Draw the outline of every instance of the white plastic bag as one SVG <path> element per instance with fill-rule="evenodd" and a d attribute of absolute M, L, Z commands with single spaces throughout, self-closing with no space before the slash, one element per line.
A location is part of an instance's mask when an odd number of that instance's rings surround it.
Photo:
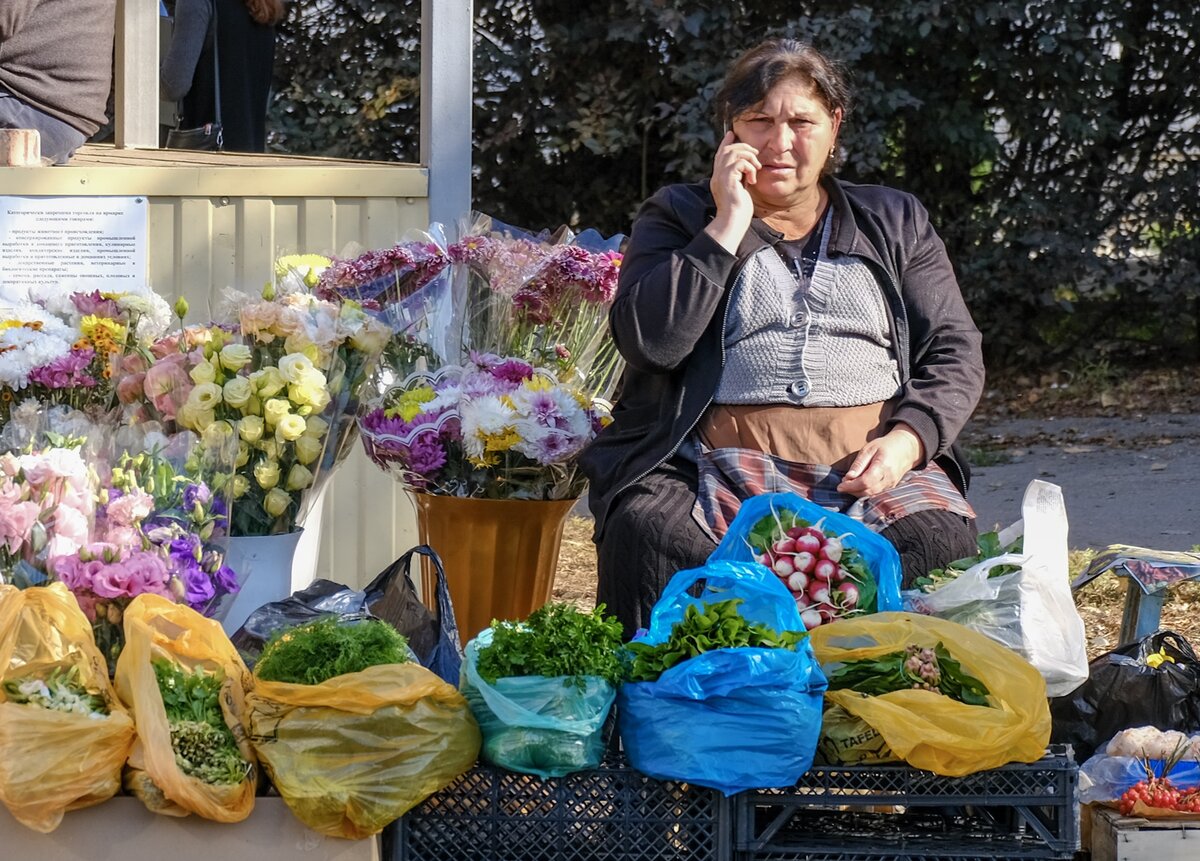
<path fill-rule="evenodd" d="M 999 533 L 1000 546 L 1008 546 L 1024 534 L 1023 554 L 1007 554 L 982 561 L 932 593 L 909 591 L 902 596 L 906 610 L 954 621 L 986 635 L 1024 656 L 1045 677 L 1048 697 L 1064 696 L 1089 677 L 1084 624 L 1075 606 L 1068 578 L 1067 518 L 1060 486 L 1034 479 L 1027 485 L 1022 504 L 1022 519 Z M 989 578 L 990 569 L 1004 564 L 1021 566 L 1019 571 Z"/>

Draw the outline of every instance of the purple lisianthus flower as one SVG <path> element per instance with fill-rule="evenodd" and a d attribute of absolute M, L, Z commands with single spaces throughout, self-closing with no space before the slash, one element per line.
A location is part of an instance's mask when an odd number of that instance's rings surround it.
<path fill-rule="evenodd" d="M 223 564 L 214 572 L 213 577 L 217 585 L 224 593 L 235 593 L 239 591 L 240 587 L 238 583 L 236 573 L 233 569 Z"/>
<path fill-rule="evenodd" d="M 201 570 L 198 565 L 193 568 L 182 573 L 182 578 L 185 589 L 185 601 L 194 608 L 201 607 L 215 596 L 215 589 L 208 575 Z"/>
<path fill-rule="evenodd" d="M 202 505 L 206 504 L 211 500 L 212 496 L 211 492 L 207 485 L 202 483 L 198 484 L 188 484 L 184 491 L 184 506 L 189 510 L 193 509 L 197 501 Z"/>
<path fill-rule="evenodd" d="M 180 561 L 189 560 L 191 564 L 198 566 L 203 554 L 200 539 L 195 534 L 187 533 L 173 539 L 169 545 L 169 553 L 172 558 Z"/>

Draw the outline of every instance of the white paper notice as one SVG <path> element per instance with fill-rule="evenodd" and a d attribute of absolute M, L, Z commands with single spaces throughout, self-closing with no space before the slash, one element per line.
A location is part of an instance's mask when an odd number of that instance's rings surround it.
<path fill-rule="evenodd" d="M 0 196 L 0 299 L 18 301 L 79 292 L 147 293 L 148 202 L 146 197 L 28 197 Z"/>

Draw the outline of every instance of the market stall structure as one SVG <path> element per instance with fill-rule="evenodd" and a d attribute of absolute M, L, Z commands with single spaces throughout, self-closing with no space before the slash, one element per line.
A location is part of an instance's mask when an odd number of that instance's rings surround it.
<path fill-rule="evenodd" d="M 212 153 L 158 149 L 160 114 L 158 75 L 160 45 L 158 4 L 121 0 L 117 12 L 115 88 L 115 144 L 87 144 L 62 168 L 0 167 L 0 195 L 39 198 L 146 197 L 148 204 L 147 284 L 170 302 L 183 296 L 193 308 L 208 310 L 224 286 L 250 288 L 270 280 L 276 257 L 293 253 L 341 254 L 356 247 L 363 250 L 391 246 L 409 229 L 426 227 L 432 220 L 450 224 L 470 208 L 472 68 L 472 3 L 422 1 L 420 163 L 411 164 L 263 154 Z M 303 586 L 313 575 L 360 586 L 416 542 L 416 515 L 408 494 L 356 451 L 326 492 L 298 554 L 293 586 Z"/>

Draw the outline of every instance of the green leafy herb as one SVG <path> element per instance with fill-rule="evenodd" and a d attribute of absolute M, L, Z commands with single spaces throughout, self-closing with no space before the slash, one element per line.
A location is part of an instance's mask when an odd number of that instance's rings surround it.
<path fill-rule="evenodd" d="M 518 676 L 568 677 L 567 682 L 581 688 L 585 685 L 585 677 L 598 677 L 614 685 L 622 679 L 623 671 L 620 655 L 622 640 L 622 626 L 615 617 L 604 615 L 605 605 L 601 604 L 590 612 L 583 611 L 571 604 L 563 602 L 550 602 L 537 609 L 523 622 L 493 622 L 491 643 L 479 651 L 477 667 L 481 677 L 492 685 L 500 678 Z"/>
<path fill-rule="evenodd" d="M 221 711 L 220 698 L 223 676 L 219 673 L 210 673 L 200 669 L 189 672 L 174 662 L 156 658 L 152 663 L 163 702 L 176 763 L 184 773 L 210 784 L 237 784 L 248 778 L 252 767 L 243 757 Z"/>
<path fill-rule="evenodd" d="M 632 656 L 628 677 L 632 681 L 655 681 L 667 670 L 681 662 L 706 652 L 724 648 L 751 647 L 792 649 L 808 635 L 803 631 L 776 632 L 765 626 L 748 622 L 737 609 L 742 599 L 730 599 L 725 601 L 688 606 L 681 621 L 674 625 L 667 640 L 655 645 L 637 641 L 629 643 L 627 647 Z"/>
<path fill-rule="evenodd" d="M 315 685 L 337 676 L 360 671 L 372 666 L 403 663 L 409 660 L 408 641 L 393 627 L 384 621 L 373 619 L 344 624 L 332 616 L 301 625 L 276 631 L 267 642 L 254 669 L 255 675 L 262 680 Z"/>
<path fill-rule="evenodd" d="M 1023 539 L 1019 538 L 1006 548 L 1001 545 L 998 532 L 993 531 L 980 534 L 976 540 L 979 551 L 976 555 L 949 562 L 945 568 L 933 569 L 927 575 L 917 578 L 914 582 L 915 587 L 927 593 L 933 592 L 950 582 L 975 565 L 986 560 L 1008 553 L 1022 553 Z M 1003 564 L 989 570 L 989 578 L 999 577 L 1021 570 L 1017 565 Z"/>
<path fill-rule="evenodd" d="M 938 693 L 968 705 L 988 706 L 989 691 L 982 682 L 964 671 L 959 661 L 953 658 L 942 642 L 931 649 L 911 644 L 903 650 L 874 658 L 849 661 L 827 674 L 830 690 L 850 689 L 867 695 L 880 695 L 902 690 L 919 689 Z"/>

